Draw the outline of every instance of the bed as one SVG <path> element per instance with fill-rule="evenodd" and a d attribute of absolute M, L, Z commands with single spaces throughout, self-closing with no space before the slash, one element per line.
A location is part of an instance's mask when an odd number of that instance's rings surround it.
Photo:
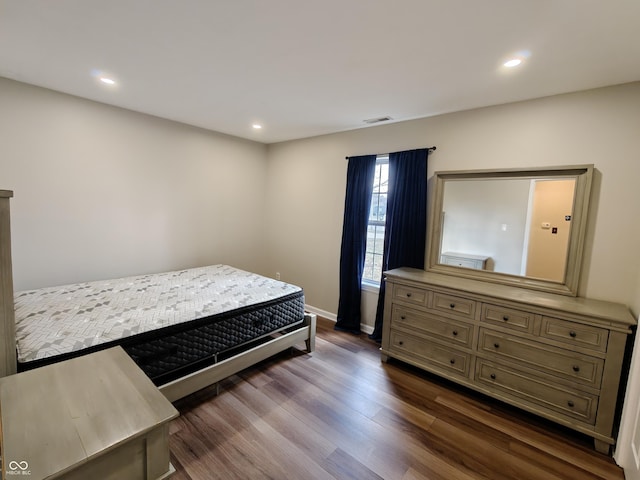
<path fill-rule="evenodd" d="M 0 352 L 0 376 L 27 370 L 120 345 L 168 398 L 172 401 L 199 390 L 277 353 L 304 341 L 308 352 L 313 351 L 315 342 L 315 316 L 304 312 L 304 292 L 300 287 L 225 265 L 218 265 L 102 281 L 82 283 L 13 293 L 11 277 L 8 204 L 12 192 L 0 191 L 0 263 L 2 294 L 0 298 L 0 332 L 3 340 Z"/>

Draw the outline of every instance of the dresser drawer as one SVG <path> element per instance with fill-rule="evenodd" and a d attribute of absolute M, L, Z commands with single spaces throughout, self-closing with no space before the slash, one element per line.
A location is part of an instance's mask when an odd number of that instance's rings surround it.
<path fill-rule="evenodd" d="M 452 313 L 464 318 L 471 320 L 475 319 L 476 302 L 467 298 L 454 296 L 442 293 L 434 292 L 433 297 L 433 303 L 432 308 L 437 311 L 444 312 L 451 314 Z"/>
<path fill-rule="evenodd" d="M 468 377 L 471 357 L 470 354 L 427 341 L 399 331 L 391 330 L 391 343 L 390 348 L 400 353 L 404 353 L 410 356 L 418 357 L 449 372 Z"/>
<path fill-rule="evenodd" d="M 395 284 L 393 288 L 393 296 L 394 300 L 399 300 L 410 303 L 418 305 L 426 306 L 428 297 L 428 291 L 426 290 L 400 285 Z"/>
<path fill-rule="evenodd" d="M 597 411 L 598 401 L 598 396 L 575 390 L 534 378 L 505 366 L 494 364 L 479 358 L 476 363 L 475 379 L 479 383 L 495 391 L 534 405 L 542 407 L 589 424 L 594 424 Z"/>
<path fill-rule="evenodd" d="M 535 369 L 543 369 L 552 374 L 574 381 L 578 381 L 594 388 L 600 388 L 604 363 L 602 359 L 582 355 L 549 346 L 539 344 L 519 338 L 481 328 L 478 348 L 479 352 L 491 354 L 506 360 L 516 360 Z"/>
<path fill-rule="evenodd" d="M 602 352 L 606 352 L 609 332 L 607 329 L 591 326 L 551 317 L 542 317 L 542 326 L 540 336 L 546 338 L 558 341 L 575 346 L 580 346 L 590 348 Z"/>
<path fill-rule="evenodd" d="M 482 304 L 481 321 L 501 326 L 523 332 L 532 333 L 535 315 L 532 313 L 490 304 Z"/>
<path fill-rule="evenodd" d="M 473 326 L 464 322 L 442 318 L 406 307 L 394 304 L 392 308 L 391 328 L 401 328 L 414 330 L 449 341 L 461 347 L 471 348 L 473 337 Z"/>

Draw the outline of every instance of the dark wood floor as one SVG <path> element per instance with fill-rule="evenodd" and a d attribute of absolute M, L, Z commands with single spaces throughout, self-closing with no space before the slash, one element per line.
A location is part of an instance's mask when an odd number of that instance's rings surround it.
<path fill-rule="evenodd" d="M 223 382 L 218 397 L 212 387 L 175 403 L 182 416 L 172 422 L 170 432 L 171 460 L 177 471 L 171 480 L 250 479 L 436 479 L 440 480 L 499 479 L 535 480 L 574 479 L 623 479 L 624 475 L 611 459 L 594 451 L 590 440 L 542 421 L 397 362 L 381 363 L 377 345 L 368 339 L 334 331 L 330 322 L 319 318 L 316 351 L 311 355 L 298 351 L 284 353 Z"/>

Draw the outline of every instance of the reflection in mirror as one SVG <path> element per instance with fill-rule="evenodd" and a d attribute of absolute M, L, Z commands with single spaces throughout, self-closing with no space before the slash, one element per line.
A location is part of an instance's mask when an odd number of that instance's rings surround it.
<path fill-rule="evenodd" d="M 450 274 L 572 295 L 576 295 L 581 259 L 592 173 L 592 165 L 570 167 L 493 171 L 435 172 L 435 193 L 432 204 L 429 244 L 429 261 L 427 269 Z"/>
<path fill-rule="evenodd" d="M 448 181 L 444 188 L 441 263 L 471 268 L 481 268 L 502 273 L 547 279 L 560 282 L 564 279 L 575 189 L 575 178 L 562 179 L 501 179 Z M 480 258 L 482 262 L 469 262 Z"/>

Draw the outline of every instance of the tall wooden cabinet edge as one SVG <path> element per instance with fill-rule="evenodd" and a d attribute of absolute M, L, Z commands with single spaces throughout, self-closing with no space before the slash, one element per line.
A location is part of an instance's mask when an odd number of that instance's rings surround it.
<path fill-rule="evenodd" d="M 607 453 L 614 442 L 613 434 L 617 402 L 628 335 L 634 331 L 637 321 L 626 306 L 612 302 L 560 295 L 445 275 L 412 268 L 400 268 L 385 272 L 386 290 L 381 352 L 383 362 L 392 357 L 593 437 L 597 451 Z M 461 338 L 470 331 L 473 339 Z"/>
<path fill-rule="evenodd" d="M 10 212 L 10 200 L 14 192 L 7 190 L 0 190 L 0 377 L 2 377 L 16 373 L 15 335 L 14 302 L 11 245 Z"/>

